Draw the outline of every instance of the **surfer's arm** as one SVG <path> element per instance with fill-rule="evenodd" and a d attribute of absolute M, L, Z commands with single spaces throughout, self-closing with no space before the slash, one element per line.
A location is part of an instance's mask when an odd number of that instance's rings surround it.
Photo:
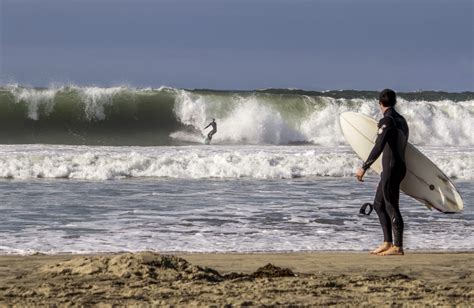
<path fill-rule="evenodd" d="M 384 148 L 387 141 L 388 134 L 393 124 L 391 120 L 387 117 L 383 117 L 379 122 L 378 126 L 379 128 L 377 137 L 374 146 L 369 155 L 367 159 L 361 168 L 365 171 L 374 163 L 383 151 Z"/>
<path fill-rule="evenodd" d="M 211 124 L 209 124 L 203 129 L 207 129 Z"/>

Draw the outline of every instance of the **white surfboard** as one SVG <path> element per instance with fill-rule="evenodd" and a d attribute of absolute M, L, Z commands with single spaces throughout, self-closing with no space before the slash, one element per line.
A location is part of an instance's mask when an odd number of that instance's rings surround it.
<path fill-rule="evenodd" d="M 401 190 L 406 194 L 425 204 L 429 209 L 434 208 L 439 211 L 447 213 L 459 212 L 463 210 L 463 202 L 459 193 L 451 180 L 432 162 L 424 155 L 412 145 L 408 144 L 405 153 L 407 172 L 405 177 L 401 184 Z M 340 126 L 343 134 L 350 145 L 360 158 L 365 161 L 368 157 L 374 145 L 377 135 L 378 128 L 375 120 L 365 115 L 352 112 L 345 112 L 340 115 Z M 382 155 L 372 164 L 371 168 L 379 174 L 382 172 Z"/>

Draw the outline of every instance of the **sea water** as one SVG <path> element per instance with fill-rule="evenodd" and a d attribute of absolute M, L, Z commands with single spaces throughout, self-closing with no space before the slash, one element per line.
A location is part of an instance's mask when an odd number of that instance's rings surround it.
<path fill-rule="evenodd" d="M 169 89 L 93 88 L 69 87 L 38 89 L 9 86 L 0 91 L 0 190 L 0 253 L 76 253 L 150 250 L 159 251 L 236 251 L 240 252 L 263 251 L 367 250 L 382 242 L 382 236 L 376 213 L 366 217 L 358 213 L 361 204 L 372 201 L 378 179 L 377 175 L 369 173 L 364 183 L 357 182 L 352 175 L 361 162 L 344 141 L 338 126 L 338 114 L 343 111 L 361 112 L 376 118 L 380 116 L 376 108 L 375 93 L 350 91 L 310 92 L 287 90 L 270 90 L 238 92 Z M 428 210 L 424 205 L 402 194 L 400 204 L 405 223 L 405 244 L 407 249 L 474 250 L 474 186 L 473 93 L 401 93 L 398 109 L 407 119 L 410 129 L 410 140 L 454 181 L 464 200 L 465 208 L 462 213 L 448 214 Z M 202 145 L 203 128 L 212 117 L 216 118 L 219 130 L 210 146 Z"/>

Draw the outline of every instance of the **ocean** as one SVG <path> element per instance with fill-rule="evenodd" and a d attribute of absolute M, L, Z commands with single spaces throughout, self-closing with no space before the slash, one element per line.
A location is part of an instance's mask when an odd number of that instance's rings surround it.
<path fill-rule="evenodd" d="M 333 91 L 306 91 L 294 89 L 267 89 L 247 91 L 190 90 L 165 87 L 160 88 L 53 86 L 41 89 L 8 84 L 0 89 L 0 253 L 76 253 L 150 250 L 172 252 L 230 252 L 275 251 L 368 250 L 383 239 L 376 214 L 361 217 L 358 213 L 361 204 L 372 201 L 378 179 L 376 174 L 370 172 L 365 183 L 358 183 L 352 175 L 361 162 L 344 141 L 338 122 L 339 113 L 352 110 L 380 119 L 377 103 L 377 92 L 345 90 Z M 462 213 L 448 214 L 428 210 L 425 206 L 407 196 L 401 196 L 401 209 L 406 225 L 406 249 L 431 250 L 474 250 L 474 133 L 474 92 L 452 93 L 429 91 L 399 93 L 397 109 L 407 120 L 410 127 L 410 142 L 430 158 L 453 180 L 463 197 L 465 208 Z M 210 145 L 204 145 L 204 128 L 212 118 L 216 119 L 218 130 Z"/>

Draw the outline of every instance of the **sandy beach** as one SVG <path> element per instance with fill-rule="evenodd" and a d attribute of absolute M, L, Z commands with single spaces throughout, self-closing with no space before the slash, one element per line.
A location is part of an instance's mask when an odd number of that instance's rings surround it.
<path fill-rule="evenodd" d="M 473 301 L 474 296 L 473 285 L 474 252 L 446 253 L 410 252 L 403 257 L 383 257 L 371 256 L 365 253 L 331 252 L 302 253 L 206 254 L 160 254 L 148 252 L 96 255 L 32 255 L 28 256 L 6 255 L 0 257 L 0 305 L 94 305 L 98 304 L 203 306 L 288 305 L 315 306 L 338 305 L 366 305 L 370 306 L 389 305 L 415 306 L 422 305 L 446 305 L 469 306 Z"/>
<path fill-rule="evenodd" d="M 118 1 L 0 0 L 0 307 L 378 307 L 474 307 L 474 79 L 473 0 L 445 1 L 361 1 L 123 0 Z M 384 242 L 395 245 L 385 256 L 369 254 Z"/>

